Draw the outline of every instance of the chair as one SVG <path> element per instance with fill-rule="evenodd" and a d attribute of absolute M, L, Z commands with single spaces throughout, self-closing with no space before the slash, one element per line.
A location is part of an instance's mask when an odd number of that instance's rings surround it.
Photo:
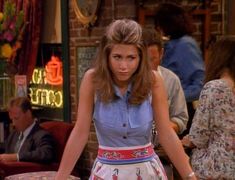
<path fill-rule="evenodd" d="M 0 162 L 0 178 L 3 178 L 7 176 L 22 173 L 40 171 L 57 171 L 61 160 L 64 149 L 65 146 L 68 138 L 73 128 L 73 125 L 65 122 L 57 121 L 48 121 L 40 123 L 41 127 L 50 132 L 55 139 L 56 143 L 56 155 L 55 162 L 54 162 L 50 164 L 43 164 L 31 162 Z M 74 174 L 77 175 L 79 174 Z"/>

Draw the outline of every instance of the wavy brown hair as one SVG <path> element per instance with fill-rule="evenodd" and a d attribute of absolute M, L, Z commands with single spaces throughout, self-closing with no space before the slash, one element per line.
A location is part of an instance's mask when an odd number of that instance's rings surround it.
<path fill-rule="evenodd" d="M 235 37 L 229 36 L 231 37 L 224 37 L 222 38 L 210 47 L 210 55 L 208 60 L 206 63 L 206 73 L 205 82 L 216 79 L 219 79 L 222 74 L 225 71 L 223 70 L 228 70 L 228 71 L 234 82 L 235 82 Z"/>
<path fill-rule="evenodd" d="M 113 86 L 114 82 L 113 78 L 112 73 L 109 66 L 108 59 L 112 49 L 113 45 L 117 44 L 121 44 L 134 45 L 137 47 L 139 54 L 140 60 L 139 65 L 136 71 L 133 75 L 131 80 L 132 86 L 131 94 L 129 99 L 129 103 L 134 104 L 139 104 L 145 100 L 149 96 L 153 80 L 153 75 L 149 63 L 147 59 L 147 50 L 142 40 L 142 28 L 138 23 L 133 20 L 127 19 L 120 20 L 116 20 L 110 24 L 107 28 L 105 33 L 101 40 L 98 53 L 94 65 L 95 72 L 94 75 L 94 83 L 97 95 L 103 102 L 109 102 L 115 99 L 114 87 Z"/>

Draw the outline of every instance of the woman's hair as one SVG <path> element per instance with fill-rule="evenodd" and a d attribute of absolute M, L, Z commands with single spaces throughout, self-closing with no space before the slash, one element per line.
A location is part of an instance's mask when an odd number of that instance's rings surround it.
<path fill-rule="evenodd" d="M 155 23 L 155 26 L 159 28 L 163 31 L 166 36 L 170 36 L 171 39 L 176 39 L 181 37 L 185 35 L 191 35 L 194 31 L 195 30 L 193 25 L 192 20 L 188 13 L 180 6 L 174 3 L 163 3 L 158 6 L 154 19 Z"/>
<path fill-rule="evenodd" d="M 210 55 L 208 60 L 206 63 L 206 73 L 205 82 L 216 79 L 219 79 L 222 74 L 226 69 L 235 83 L 235 37 L 230 37 L 232 36 L 228 37 L 224 37 L 222 38 L 210 47 Z"/>
<path fill-rule="evenodd" d="M 108 61 L 109 61 L 109 56 L 111 52 L 114 45 L 117 44 L 135 45 L 138 50 L 140 60 L 139 65 L 131 80 L 132 86 L 131 94 L 129 99 L 129 103 L 134 104 L 139 104 L 146 99 L 150 92 L 153 78 L 152 77 L 151 69 L 149 63 L 147 59 L 147 51 L 145 46 L 142 40 L 142 28 L 138 23 L 133 20 L 127 19 L 123 19 L 121 20 L 116 20 L 110 24 L 107 28 L 105 33 L 101 40 L 99 50 L 94 64 L 95 70 L 94 77 L 94 81 L 96 92 L 100 99 L 104 102 L 109 102 L 115 99 L 113 75 L 110 69 Z"/>

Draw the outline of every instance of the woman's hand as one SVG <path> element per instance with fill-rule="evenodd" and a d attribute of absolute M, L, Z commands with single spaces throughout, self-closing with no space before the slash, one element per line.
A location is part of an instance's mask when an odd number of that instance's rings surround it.
<path fill-rule="evenodd" d="M 181 141 L 183 145 L 184 146 L 189 148 L 193 148 L 196 146 L 190 141 L 189 136 L 190 135 L 185 135 L 182 139 Z"/>

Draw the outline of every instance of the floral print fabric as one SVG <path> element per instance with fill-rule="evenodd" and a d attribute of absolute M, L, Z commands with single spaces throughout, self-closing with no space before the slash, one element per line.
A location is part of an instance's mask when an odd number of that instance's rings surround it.
<path fill-rule="evenodd" d="M 230 180 L 235 179 L 235 96 L 231 89 L 224 80 L 218 79 L 220 80 L 213 80 L 207 83 L 204 87 L 201 93 L 199 101 L 199 105 L 196 111 L 190 131 L 189 137 L 192 142 L 196 147 L 192 151 L 191 157 L 191 161 L 192 167 L 199 179 L 223 179 Z"/>

